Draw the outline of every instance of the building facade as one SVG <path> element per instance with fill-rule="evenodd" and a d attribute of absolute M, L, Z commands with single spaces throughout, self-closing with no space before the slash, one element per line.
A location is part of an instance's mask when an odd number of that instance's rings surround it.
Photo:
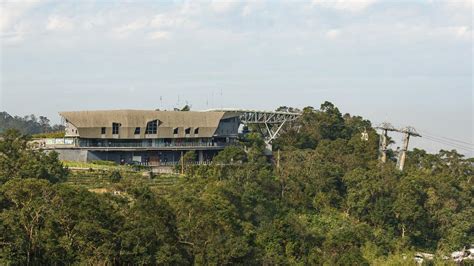
<path fill-rule="evenodd" d="M 84 161 L 103 160 L 114 161 L 118 163 L 138 163 L 148 165 L 172 165 L 177 163 L 186 151 L 195 151 L 197 155 L 197 161 L 204 163 L 210 161 L 218 152 L 226 147 L 235 143 L 237 139 L 240 122 L 238 114 L 234 112 L 216 111 L 211 112 L 179 111 L 124 110 L 109 110 L 107 111 L 88 111 L 60 112 L 61 116 L 64 120 L 66 131 L 64 139 L 53 139 L 47 140 L 42 145 L 44 149 L 57 151 L 60 155 L 60 159 L 72 161 Z"/>

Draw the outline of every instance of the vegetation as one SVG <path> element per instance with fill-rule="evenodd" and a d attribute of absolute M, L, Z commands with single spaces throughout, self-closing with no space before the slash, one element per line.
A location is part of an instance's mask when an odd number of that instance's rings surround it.
<path fill-rule="evenodd" d="M 7 130 L 2 136 L 3 140 L 0 143 L 0 184 L 12 179 L 36 178 L 45 179 L 53 183 L 64 181 L 67 175 L 68 170 L 63 167 L 62 163 L 58 161 L 58 156 L 56 152 L 51 152 L 47 153 L 37 150 L 30 149 L 28 146 L 29 137 L 22 135 L 20 135 L 18 131 L 12 130 Z"/>
<path fill-rule="evenodd" d="M 35 115 L 31 115 L 23 117 L 16 116 L 12 116 L 6 112 L 0 112 L 0 134 L 8 129 L 14 129 L 18 130 L 22 134 L 28 135 L 41 134 L 36 136 L 37 138 L 52 137 L 50 138 L 63 137 L 64 135 L 64 126 L 60 125 L 51 125 L 50 120 L 46 117 L 42 116 L 36 117 Z M 47 135 L 42 136 L 43 132 L 44 133 L 50 133 Z"/>
<path fill-rule="evenodd" d="M 52 132 L 44 133 L 34 134 L 33 133 L 32 138 L 36 139 L 37 137 L 38 139 L 45 138 L 63 138 L 65 137 L 65 133 L 64 131 L 61 131 L 57 132 Z"/>
<path fill-rule="evenodd" d="M 119 171 L 115 170 L 114 171 L 113 170 L 109 176 L 110 181 L 114 183 L 118 183 L 122 178 L 122 176 Z"/>
<path fill-rule="evenodd" d="M 46 154 L 28 149 L 27 138 L 13 131 L 6 131 L 0 144 L 0 264 L 24 265 L 51 264 L 134 264 L 213 265 L 230 264 L 253 265 L 414 265 L 413 253 L 419 251 L 446 254 L 474 243 L 473 170 L 472 159 L 466 159 L 455 151 L 440 151 L 437 155 L 416 149 L 409 153 L 405 172 L 396 170 L 393 155 L 385 165 L 378 162 L 378 136 L 369 121 L 357 116 L 342 115 L 332 103 L 324 103 L 319 110 L 306 107 L 300 120 L 287 126 L 273 146 L 280 151 L 273 164 L 264 154 L 264 143 L 258 134 L 249 133 L 240 145 L 227 148 L 219 154 L 211 165 L 184 165 L 184 176 L 149 179 L 124 168 L 65 171 L 54 153 Z M 92 185 L 84 180 L 95 180 L 108 189 L 102 193 L 94 193 L 97 183 Z M 183 161 L 193 160 L 196 154 L 187 152 Z M 361 139 L 360 131 L 368 131 L 368 141 Z"/>

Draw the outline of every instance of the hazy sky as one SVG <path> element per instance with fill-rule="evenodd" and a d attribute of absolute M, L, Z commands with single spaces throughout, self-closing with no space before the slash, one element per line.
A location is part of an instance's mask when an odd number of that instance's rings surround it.
<path fill-rule="evenodd" d="M 0 109 L 16 115 L 36 114 L 49 116 L 54 122 L 59 122 L 58 111 L 92 109 L 148 109 L 177 107 L 189 102 L 195 110 L 224 107 L 233 107 L 271 110 L 282 105 L 298 107 L 318 106 L 325 100 L 333 101 L 341 111 L 364 116 L 374 123 L 388 121 L 398 127 L 412 125 L 422 133 L 473 143 L 473 90 L 472 86 L 473 40 L 473 6 L 471 0 L 431 1 L 332 0 L 296 1 L 106 1 L 2 1 L 0 5 Z M 424 139 L 416 139 L 411 144 L 433 151 L 450 147 Z"/>

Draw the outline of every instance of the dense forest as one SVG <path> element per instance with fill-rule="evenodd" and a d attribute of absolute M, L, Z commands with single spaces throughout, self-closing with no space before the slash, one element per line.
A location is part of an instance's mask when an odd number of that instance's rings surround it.
<path fill-rule="evenodd" d="M 65 128 L 61 125 L 51 125 L 50 121 L 47 117 L 43 116 L 36 117 L 34 114 L 22 117 L 18 116 L 13 116 L 4 111 L 0 113 L 0 133 L 5 131 L 8 129 L 15 129 L 23 134 L 27 135 L 31 135 L 45 133 L 62 131 Z"/>
<path fill-rule="evenodd" d="M 441 150 L 437 155 L 417 149 L 409 152 L 404 172 L 397 170 L 393 153 L 389 153 L 390 160 L 384 164 L 379 163 L 379 137 L 369 121 L 358 116 L 344 115 L 333 104 L 326 102 L 317 110 L 308 106 L 298 121 L 288 124 L 273 145 L 278 154 L 271 159 L 264 155 L 265 144 L 260 135 L 251 131 L 243 137 L 240 145 L 229 147 L 217 155 L 211 165 L 185 164 L 196 156 L 193 152 L 186 153 L 183 168 L 185 174 L 178 177 L 173 185 L 163 188 L 150 186 L 143 182 L 125 182 L 127 173 L 111 172 L 110 179 L 125 193 L 95 193 L 83 187 L 69 185 L 71 170 L 65 169 L 54 152 L 48 154 L 28 148 L 28 137 L 12 130 L 6 130 L 0 143 L 0 265 L 68 265 L 72 264 L 129 265 L 217 265 L 228 264 L 253 265 L 414 265 L 413 252 L 428 252 L 436 254 L 434 262 L 444 263 L 442 257 L 474 243 L 473 161 L 454 151 Z M 361 128 L 369 132 L 368 140 L 361 139 Z"/>

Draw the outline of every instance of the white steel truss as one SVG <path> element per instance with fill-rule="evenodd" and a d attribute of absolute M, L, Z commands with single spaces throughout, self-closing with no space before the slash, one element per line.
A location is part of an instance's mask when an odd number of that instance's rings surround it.
<path fill-rule="evenodd" d="M 231 109 L 214 109 L 209 111 L 216 111 L 233 112 L 238 114 L 241 123 L 245 125 L 253 125 L 264 126 L 264 132 L 262 131 L 266 143 L 270 144 L 278 135 L 285 123 L 295 121 L 302 113 L 281 112 L 275 111 L 261 111 L 253 110 Z"/>

